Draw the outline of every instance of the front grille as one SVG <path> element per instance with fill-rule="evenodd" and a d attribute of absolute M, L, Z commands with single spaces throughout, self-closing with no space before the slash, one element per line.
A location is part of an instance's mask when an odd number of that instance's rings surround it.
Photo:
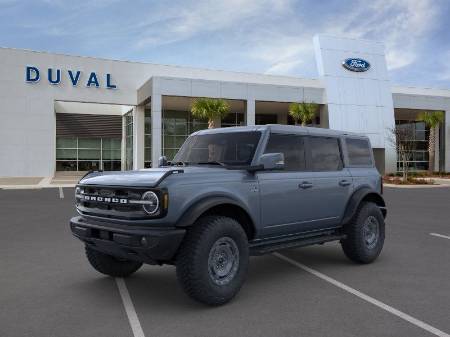
<path fill-rule="evenodd" d="M 109 218 L 128 219 L 148 218 L 148 215 L 144 211 L 141 203 L 141 196 L 149 189 L 130 189 L 119 187 L 87 186 L 78 185 L 76 191 L 76 200 L 77 208 L 82 214 L 91 215 Z"/>

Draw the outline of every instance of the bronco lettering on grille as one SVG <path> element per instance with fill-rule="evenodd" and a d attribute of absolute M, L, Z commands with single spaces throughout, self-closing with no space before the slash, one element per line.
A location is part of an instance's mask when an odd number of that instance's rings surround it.
<path fill-rule="evenodd" d="M 84 200 L 89 201 L 93 201 L 109 203 L 116 203 L 125 204 L 129 203 L 129 200 L 127 199 L 121 198 L 117 198 L 111 197 L 113 198 L 108 197 L 94 196 L 87 195 L 83 195 L 80 197 Z"/>

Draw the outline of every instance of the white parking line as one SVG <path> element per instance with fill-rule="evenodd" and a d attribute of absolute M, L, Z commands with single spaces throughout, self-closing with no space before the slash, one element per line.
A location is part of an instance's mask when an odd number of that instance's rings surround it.
<path fill-rule="evenodd" d="M 436 328 L 405 313 L 394 308 L 363 293 L 340 282 L 317 271 L 305 265 L 283 255 L 279 253 L 273 253 L 273 255 L 284 261 L 320 278 L 321 279 L 334 285 L 376 306 L 404 320 L 437 336 L 442 337 L 450 337 L 447 333 Z"/>
<path fill-rule="evenodd" d="M 62 187 L 59 187 L 59 196 L 62 200 L 64 198 L 64 194 L 63 189 Z"/>
<path fill-rule="evenodd" d="M 123 278 L 115 278 L 116 283 L 127 315 L 134 337 L 145 337 L 144 333 L 139 320 L 129 293 L 125 282 Z"/>
<path fill-rule="evenodd" d="M 450 240 L 450 236 L 448 236 L 436 233 L 428 233 L 432 236 L 443 238 L 448 239 Z"/>

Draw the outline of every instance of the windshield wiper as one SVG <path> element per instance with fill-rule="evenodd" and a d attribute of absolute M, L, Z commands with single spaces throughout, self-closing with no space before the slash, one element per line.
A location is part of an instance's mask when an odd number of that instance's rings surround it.
<path fill-rule="evenodd" d="M 213 161 L 198 162 L 195 164 L 200 165 L 219 165 L 223 167 L 227 167 L 228 166 L 224 163 L 217 161 L 213 160 L 215 161 Z"/>

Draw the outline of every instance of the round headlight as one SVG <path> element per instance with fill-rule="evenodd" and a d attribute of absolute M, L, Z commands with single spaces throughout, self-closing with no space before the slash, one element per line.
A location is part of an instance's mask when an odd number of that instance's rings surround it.
<path fill-rule="evenodd" d="M 81 187 L 76 187 L 75 192 L 75 196 L 77 196 L 83 193 L 83 191 Z"/>
<path fill-rule="evenodd" d="M 142 206 L 144 210 L 147 214 L 152 215 L 156 213 L 158 211 L 159 207 L 159 200 L 157 196 L 154 192 L 150 191 L 146 191 L 142 196 L 141 200 L 145 202 Z"/>

